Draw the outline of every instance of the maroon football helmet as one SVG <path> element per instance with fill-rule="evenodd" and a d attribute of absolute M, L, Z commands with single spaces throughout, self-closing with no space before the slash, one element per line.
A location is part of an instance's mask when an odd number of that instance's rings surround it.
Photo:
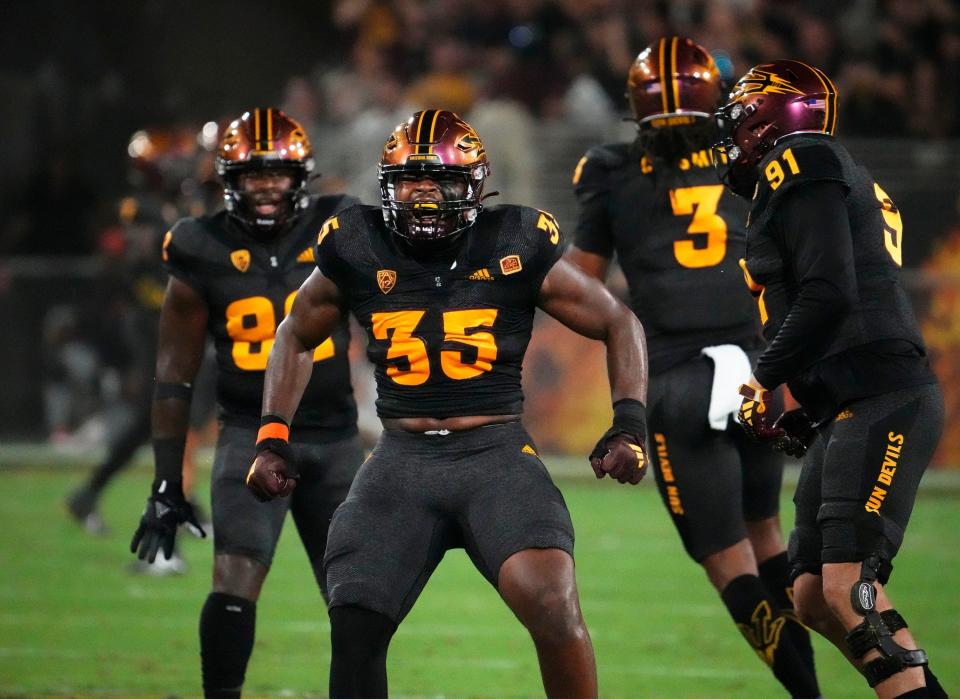
<path fill-rule="evenodd" d="M 791 60 L 779 60 L 755 66 L 736 83 L 725 105 L 716 112 L 720 140 L 715 147 L 714 162 L 721 171 L 721 179 L 736 193 L 749 198 L 752 194 L 757 180 L 759 163 L 781 138 L 795 133 L 818 133 L 832 136 L 836 134 L 838 93 L 834 84 L 824 72 L 803 62 Z"/>
<path fill-rule="evenodd" d="M 711 118 L 721 100 L 721 80 L 719 70 L 709 52 L 689 38 L 673 36 L 660 38 L 642 51 L 629 68 L 627 83 L 627 97 L 639 128 L 656 128 L 694 123 L 697 119 Z"/>
<path fill-rule="evenodd" d="M 306 208 L 309 202 L 306 185 L 314 166 L 311 144 L 301 124 L 278 109 L 268 108 L 257 108 L 246 112 L 227 126 L 219 142 L 215 164 L 217 172 L 223 179 L 225 207 L 232 215 L 258 232 L 269 232 Z M 240 175 L 262 169 L 275 169 L 290 173 L 294 184 L 282 194 L 282 204 L 274 215 L 266 217 L 258 214 L 252 197 L 241 189 Z"/>
<path fill-rule="evenodd" d="M 379 175 L 384 221 L 391 231 L 407 239 L 420 242 L 448 238 L 470 227 L 482 209 L 481 199 L 484 183 L 490 169 L 484 147 L 476 131 L 454 112 L 440 109 L 417 111 L 405 123 L 398 125 L 385 144 L 379 167 Z M 396 185 L 401 178 L 412 176 L 435 179 L 443 192 L 443 181 L 453 178 L 462 179 L 466 192 L 459 198 L 444 197 L 442 202 L 399 201 L 396 197 Z"/>

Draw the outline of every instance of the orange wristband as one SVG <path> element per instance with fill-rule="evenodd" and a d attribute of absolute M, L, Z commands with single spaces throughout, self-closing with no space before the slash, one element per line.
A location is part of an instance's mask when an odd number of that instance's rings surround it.
<path fill-rule="evenodd" d="M 261 426 L 257 435 L 257 444 L 268 439 L 278 439 L 288 443 L 289 439 L 289 427 L 285 424 L 281 422 L 271 422 Z"/>

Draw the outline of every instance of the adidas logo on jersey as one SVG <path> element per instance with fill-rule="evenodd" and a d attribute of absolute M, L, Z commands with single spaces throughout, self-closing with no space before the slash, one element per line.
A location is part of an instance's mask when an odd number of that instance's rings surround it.
<path fill-rule="evenodd" d="M 477 281 L 481 280 L 486 281 L 491 281 L 495 279 L 489 272 L 486 268 L 483 269 L 479 269 L 469 275 L 468 279 L 471 280 Z"/>
<path fill-rule="evenodd" d="M 299 263 L 315 263 L 315 256 L 313 246 L 302 251 L 295 260 Z"/>

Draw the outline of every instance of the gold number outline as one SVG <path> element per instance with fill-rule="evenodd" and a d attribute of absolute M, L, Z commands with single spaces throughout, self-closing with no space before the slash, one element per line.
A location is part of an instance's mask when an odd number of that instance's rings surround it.
<path fill-rule="evenodd" d="M 492 328 L 498 315 L 498 309 L 464 309 L 443 312 L 444 344 L 452 342 L 477 349 L 477 360 L 471 364 L 463 362 L 463 349 L 442 349 L 440 353 L 441 372 L 451 380 L 465 380 L 475 378 L 490 371 L 499 354 L 495 336 L 482 328 Z M 387 375 L 396 383 L 407 386 L 421 385 L 429 379 L 431 371 L 426 342 L 414 334 L 427 312 L 421 309 L 371 313 L 371 330 L 375 339 L 389 342 L 386 359 L 392 360 L 404 357 L 409 368 L 401 368 L 395 364 L 387 366 Z"/>
<path fill-rule="evenodd" d="M 717 212 L 724 188 L 721 184 L 715 185 L 703 185 L 670 190 L 669 195 L 674 216 L 693 216 L 686 231 L 687 235 L 706 235 L 707 246 L 702 248 L 696 247 L 693 240 L 685 238 L 674 242 L 674 256 L 680 265 L 687 268 L 700 268 L 714 266 L 722 262 L 725 256 L 728 230 L 726 222 Z"/>
<path fill-rule="evenodd" d="M 237 368 L 247 371 L 264 371 L 275 339 L 277 324 L 273 303 L 265 296 L 252 296 L 233 301 L 225 308 L 226 332 L 233 342 L 231 355 Z M 334 356 L 336 350 L 331 336 L 314 349 L 313 362 L 323 361 Z M 290 313 L 298 290 L 293 290 L 284 300 L 284 317 Z M 250 327 L 244 327 L 244 317 L 255 317 L 255 324 Z M 259 345 L 257 352 L 252 351 L 254 345 Z"/>

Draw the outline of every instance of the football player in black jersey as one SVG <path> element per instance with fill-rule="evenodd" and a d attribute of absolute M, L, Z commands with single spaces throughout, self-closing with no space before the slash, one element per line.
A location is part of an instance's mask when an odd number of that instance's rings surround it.
<path fill-rule="evenodd" d="M 730 419 L 738 404 L 723 380 L 733 380 L 732 389 L 750 376 L 749 355 L 755 355 L 762 341 L 748 294 L 744 293 L 737 261 L 744 255 L 746 204 L 723 187 L 710 160 L 714 131 L 713 113 L 721 101 L 721 77 L 712 56 L 690 38 L 663 37 L 641 52 L 628 72 L 627 96 L 639 129 L 635 142 L 592 147 L 577 165 L 573 180 L 580 210 L 575 242 L 566 256 L 589 274 L 603 281 L 615 254 L 626 278 L 632 307 L 646 330 L 651 364 L 650 400 L 651 456 L 661 496 L 689 555 L 702 566 L 743 636 L 793 697 L 818 697 L 809 633 L 793 615 L 787 558 L 778 516 L 783 457 L 750 441 Z"/>
<path fill-rule="evenodd" d="M 432 109 L 416 113 L 388 138 L 380 165 L 382 207 L 356 206 L 329 219 L 318 234 L 317 268 L 301 289 L 292 312 L 280 326 L 267 371 L 259 452 L 247 483 L 262 498 L 291 492 L 298 476 L 285 456 L 287 428 L 308 378 L 310 354 L 351 310 L 368 334 L 368 355 L 376 367 L 378 413 L 386 430 L 333 518 L 326 558 L 332 641 L 330 692 L 332 697 L 375 697 L 387 695 L 386 652 L 391 638 L 448 548 L 461 547 L 530 632 L 536 647 L 547 696 L 597 696 L 596 671 L 591 642 L 580 611 L 573 564 L 573 529 L 565 503 L 540 460 L 536 446 L 522 426 L 521 366 L 537 306 L 579 333 L 605 342 L 614 411 L 613 425 L 601 438 L 589 459 L 598 479 L 608 474 L 622 483 L 638 483 L 645 472 L 646 355 L 642 328 L 636 317 L 604 288 L 561 257 L 561 235 L 555 218 L 547 212 L 513 204 L 484 209 L 481 198 L 489 167 L 483 144 L 474 129 L 451 111 Z"/>
<path fill-rule="evenodd" d="M 256 604 L 288 510 L 292 514 L 322 592 L 326 590 L 322 564 L 330 516 L 345 496 L 362 458 L 347 358 L 349 330 L 343 321 L 331 327 L 329 337 L 306 357 L 305 397 L 293 425 L 295 436 L 286 453 L 301 472 L 301 486 L 291 499 L 260 504 L 245 487 L 245 475 L 254 456 L 266 364 L 279 322 L 289 313 L 299 287 L 313 269 L 316 232 L 325 219 L 357 200 L 346 196 L 310 197 L 304 189 L 313 164 L 310 142 L 299 123 L 277 110 L 267 108 L 249 110 L 227 127 L 218 148 L 217 168 L 223 179 L 226 208 L 215 215 L 180 220 L 164 238 L 161 257 L 170 276 L 161 312 L 153 416 L 153 439 L 156 474 L 146 508 L 130 548 L 142 559 L 153 561 L 160 548 L 169 559 L 178 525 L 186 523 L 202 535 L 191 508 L 182 493 L 181 468 L 193 381 L 201 361 L 208 332 L 214 339 L 217 363 L 217 396 L 221 425 L 213 466 L 211 493 L 215 551 L 212 589 L 200 616 L 200 637 L 204 693 L 209 697 L 239 697 L 254 639 Z"/>
<path fill-rule="evenodd" d="M 807 452 L 796 494 L 796 525 L 790 540 L 796 607 L 801 620 L 830 639 L 860 669 L 880 697 L 946 697 L 885 589 L 914 503 L 919 482 L 935 450 L 943 425 L 943 399 L 908 299 L 898 280 L 902 258 L 903 224 L 899 210 L 878 182 L 835 140 L 838 96 L 833 82 L 820 70 L 799 61 L 780 60 L 756 66 L 740 79 L 716 117 L 720 128 L 719 162 L 726 163 L 724 179 L 732 190 L 751 198 L 743 273 L 757 301 L 768 347 L 756 360 L 751 381 L 740 388 L 743 398 L 739 418 L 747 433 L 793 454 Z M 770 392 L 785 382 L 803 408 L 780 415 L 768 400 Z"/>

